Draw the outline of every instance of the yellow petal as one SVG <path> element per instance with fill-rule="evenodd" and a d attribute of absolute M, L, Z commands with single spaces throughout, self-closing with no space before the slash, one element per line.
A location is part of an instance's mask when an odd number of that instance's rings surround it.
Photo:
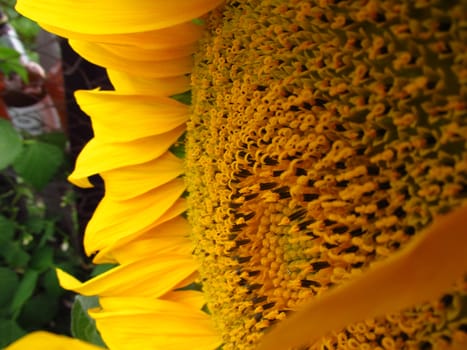
<path fill-rule="evenodd" d="M 165 223 L 176 218 L 181 214 L 187 210 L 186 200 L 180 197 L 165 213 L 152 224 L 147 228 L 138 232 L 134 232 L 130 235 L 126 235 L 118 238 L 117 240 L 107 241 L 107 245 L 94 256 L 93 262 L 97 264 L 106 263 L 115 263 L 116 261 L 112 254 L 114 249 L 118 249 L 126 244 L 131 241 L 145 235 L 154 228 L 164 224 Z"/>
<path fill-rule="evenodd" d="M 220 4 L 221 0 L 179 0 L 175 1 L 157 0 L 120 0 L 116 1 L 104 0 L 97 1 L 91 0 L 82 0 L 78 2 L 71 0 L 18 0 L 16 7 L 17 11 L 35 21 L 78 32 L 93 34 L 128 33 L 147 31 L 171 26 L 191 20 L 206 13 Z"/>
<path fill-rule="evenodd" d="M 105 185 L 105 195 L 115 200 L 126 200 L 140 195 L 164 184 L 174 179 L 183 173 L 183 161 L 167 151 L 161 156 L 149 162 L 111 170 L 102 172 L 100 174 L 104 181 Z"/>
<path fill-rule="evenodd" d="M 159 254 L 153 246 L 153 254 L 145 259 L 136 261 L 129 264 L 120 265 L 83 283 L 79 281 L 72 276 L 58 268 L 57 273 L 61 286 L 65 289 L 84 295 L 139 297 L 147 297 L 156 298 L 168 292 L 182 280 L 193 273 L 197 269 L 197 265 L 189 254 L 180 255 L 170 254 Z"/>
<path fill-rule="evenodd" d="M 170 146 L 181 136 L 185 129 L 183 125 L 164 134 L 147 137 L 130 142 L 118 143 L 112 143 L 104 142 L 96 138 L 91 139 L 85 146 L 79 155 L 77 159 L 74 171 L 69 175 L 68 180 L 77 186 L 84 187 L 92 187 L 92 184 L 88 181 L 88 177 L 103 172 L 132 165 L 144 163 L 154 159 L 160 156 L 167 151 Z"/>
<path fill-rule="evenodd" d="M 161 299 L 175 302 L 186 305 L 193 309 L 197 310 L 201 310 L 206 303 L 206 299 L 205 301 L 204 294 L 200 291 L 183 290 L 181 291 L 171 291 L 165 294 Z"/>
<path fill-rule="evenodd" d="M 165 78 L 150 78 L 146 76 L 140 76 L 123 72 L 110 69 L 107 69 L 107 73 L 114 88 L 120 92 L 134 94 L 141 94 L 159 96 L 169 96 L 181 93 L 190 90 L 190 78 L 187 76 L 180 76 Z"/>
<path fill-rule="evenodd" d="M 209 316 L 201 311 L 197 310 L 192 310 L 185 304 L 167 300 L 140 298 L 100 298 L 102 310 L 90 310 L 91 317 L 95 318 L 97 327 L 109 348 L 121 350 L 146 349 L 153 349 L 176 350 L 185 349 L 200 350 L 215 349 L 220 345 L 221 341 L 212 326 Z"/>
<path fill-rule="evenodd" d="M 103 348 L 84 342 L 80 340 L 41 331 L 37 331 L 28 334 L 22 338 L 16 341 L 4 350 L 77 350 L 102 350 Z"/>
<path fill-rule="evenodd" d="M 103 67 L 122 71 L 133 74 L 159 78 L 169 77 L 183 75 L 191 72 L 193 65 L 193 59 L 191 55 L 165 60 L 159 60 L 143 61 L 132 59 L 131 57 L 123 58 L 114 54 L 102 46 L 90 42 L 74 40 L 69 40 L 70 45 L 78 54 L 95 64 Z"/>
<path fill-rule="evenodd" d="M 90 254 L 109 246 L 120 240 L 130 240 L 137 235 L 154 226 L 158 219 L 171 207 L 184 191 L 185 185 L 182 179 L 176 179 L 140 196 L 124 201 L 116 201 L 106 196 L 101 200 L 94 213 L 85 230 L 84 243 L 85 251 Z"/>
<path fill-rule="evenodd" d="M 52 26 L 45 23 L 40 23 L 41 26 L 48 31 L 66 38 L 99 43 L 111 43 L 123 45 L 131 45 L 149 49 L 161 49 L 182 46 L 192 44 L 198 41 L 202 36 L 203 30 L 203 26 L 198 25 L 191 22 L 186 22 L 174 26 L 151 31 L 134 33 L 126 33 L 118 34 L 112 33 L 105 35 L 88 34 L 65 29 Z"/>
<path fill-rule="evenodd" d="M 438 297 L 467 271 L 467 257 L 466 253 L 467 241 L 467 207 L 463 207 L 443 217 L 436 218 L 433 225 L 410 242 L 407 246 L 384 261 L 371 267 L 370 270 L 346 284 L 329 292 L 301 307 L 299 311 L 281 323 L 263 338 L 258 350 L 280 350 L 314 341 L 332 330 L 338 330 L 351 323 L 397 311 Z"/>
<path fill-rule="evenodd" d="M 185 255 L 189 256 L 193 247 L 188 235 L 191 228 L 186 219 L 182 217 L 176 217 L 176 218 L 157 226 L 141 235 L 135 240 L 113 248 L 110 254 L 113 258 L 115 263 L 126 264 L 139 260 L 149 258 L 156 253 L 166 255 L 170 253 L 178 255 Z"/>
<path fill-rule="evenodd" d="M 93 130 L 96 138 L 103 142 L 123 142 L 132 141 L 141 138 L 165 133 L 179 127 L 187 121 L 189 112 L 188 106 L 167 97 L 163 97 L 139 95 L 131 95 L 113 91 L 86 91 L 82 90 L 75 93 L 76 100 L 83 111 L 89 115 L 92 121 Z"/>
<path fill-rule="evenodd" d="M 104 50 L 109 52 L 118 57 L 125 59 L 137 61 L 162 61 L 189 56 L 193 54 L 196 50 L 197 45 L 194 43 L 166 48 L 160 49 L 153 49 L 143 48 L 133 45 L 127 45 L 108 43 L 95 43 L 96 46 L 101 48 Z"/>

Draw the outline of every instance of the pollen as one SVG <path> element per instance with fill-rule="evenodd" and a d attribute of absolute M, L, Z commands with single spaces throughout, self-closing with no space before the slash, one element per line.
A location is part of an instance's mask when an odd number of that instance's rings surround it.
<path fill-rule="evenodd" d="M 206 18 L 208 34 L 200 43 L 193 73 L 193 105 L 187 133 L 186 179 L 188 188 L 189 218 L 193 226 L 194 253 L 200 263 L 200 278 L 211 315 L 224 340 L 223 349 L 253 349 L 263 333 L 303 302 L 349 280 L 401 248 L 431 222 L 436 214 L 447 212 L 467 202 L 467 82 L 465 78 L 467 23 L 465 3 L 461 1 L 308 1 L 252 0 L 248 1 L 230 1 Z M 461 280 L 445 297 L 394 314 L 352 325 L 310 345 L 309 349 L 438 349 L 466 336 L 467 285 Z"/>

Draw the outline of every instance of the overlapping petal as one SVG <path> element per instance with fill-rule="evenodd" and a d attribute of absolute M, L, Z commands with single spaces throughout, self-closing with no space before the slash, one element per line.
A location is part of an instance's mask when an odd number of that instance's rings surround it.
<path fill-rule="evenodd" d="M 214 330 L 208 315 L 200 310 L 192 310 L 185 304 L 168 300 L 139 298 L 102 298 L 100 301 L 102 310 L 91 310 L 90 315 L 96 319 L 96 324 L 109 348 L 117 350 L 144 349 L 157 349 L 172 350 L 189 349 L 198 350 L 215 349 L 221 344 L 221 340 Z"/>
<path fill-rule="evenodd" d="M 196 49 L 196 44 L 194 43 L 172 47 L 159 49 L 154 49 L 142 48 L 138 46 L 107 43 L 96 43 L 96 46 L 111 53 L 116 56 L 136 61 L 163 61 L 193 55 Z"/>
<path fill-rule="evenodd" d="M 193 64 L 193 58 L 190 56 L 186 56 L 163 60 L 158 59 L 143 61 L 129 57 L 123 58 L 108 50 L 102 46 L 91 42 L 75 40 L 69 40 L 71 47 L 79 54 L 91 62 L 97 65 L 108 68 L 122 71 L 138 75 L 145 75 L 158 78 L 170 77 L 187 74 L 191 72 Z"/>
<path fill-rule="evenodd" d="M 184 254 L 189 257 L 192 249 L 192 245 L 188 238 L 190 230 L 190 226 L 185 218 L 177 217 L 159 225 L 141 235 L 137 239 L 126 244 L 117 246 L 112 249 L 110 254 L 114 260 L 111 262 L 116 262 L 122 264 L 128 264 L 138 260 L 149 258 L 154 255 L 154 250 L 157 249 L 157 254 L 166 254 L 173 253 L 176 255 Z"/>
<path fill-rule="evenodd" d="M 57 270 L 57 274 L 62 287 L 80 294 L 90 296 L 95 295 L 104 296 L 146 297 L 157 298 L 168 292 L 182 280 L 186 278 L 196 271 L 198 266 L 188 254 L 178 255 L 172 253 L 168 254 L 154 254 L 145 259 L 126 264 L 120 265 L 83 283 L 73 277 L 60 269 Z"/>
<path fill-rule="evenodd" d="M 82 341 L 77 339 L 71 338 L 61 335 L 57 335 L 41 331 L 36 332 L 32 332 L 8 346 L 5 350 L 65 350 L 63 349 L 72 350 L 102 350 L 103 348 Z"/>
<path fill-rule="evenodd" d="M 173 143 L 181 136 L 185 129 L 184 125 L 160 135 L 151 136 L 129 142 L 108 143 L 96 138 L 88 142 L 77 158 L 75 168 L 68 178 L 69 181 L 78 186 L 83 187 L 92 187 L 92 184 L 88 181 L 88 177 L 103 172 L 132 165 L 144 163 L 154 159 L 164 154 Z"/>
<path fill-rule="evenodd" d="M 186 200 L 179 198 L 169 209 L 152 224 L 147 228 L 141 231 L 133 232 L 129 234 L 124 235 L 115 240 L 111 235 L 106 243 L 107 245 L 96 254 L 93 259 L 93 262 L 97 264 L 106 263 L 116 263 L 115 259 L 113 256 L 113 251 L 122 247 L 131 241 L 147 234 L 150 230 L 178 217 L 187 210 Z M 137 259 L 139 257 L 133 257 L 133 259 Z"/>
<path fill-rule="evenodd" d="M 463 207 L 443 217 L 437 217 L 432 226 L 418 236 L 404 248 L 382 262 L 372 267 L 369 271 L 346 284 L 306 304 L 290 318 L 280 323 L 278 327 L 263 338 L 258 350 L 281 350 L 293 345 L 297 346 L 319 338 L 332 330 L 337 330 L 354 322 L 398 311 L 410 306 L 439 297 L 442 292 L 448 290 L 457 279 L 461 278 L 467 270 L 467 257 L 465 248 L 467 244 L 467 207 Z"/>
<path fill-rule="evenodd" d="M 85 41 L 90 41 L 98 43 L 111 43 L 123 45 L 133 45 L 141 48 L 154 49 L 161 49 L 188 45 L 196 42 L 202 36 L 203 26 L 190 22 L 186 22 L 177 25 L 156 30 L 133 33 L 124 33 L 116 34 L 114 33 L 99 35 L 73 31 L 70 29 L 59 28 L 46 23 L 40 23 L 42 27 L 48 31 L 67 38 Z"/>
<path fill-rule="evenodd" d="M 40 1 L 34 0 L 22 0 L 17 5 L 18 12 L 40 23 L 44 23 L 61 28 L 69 29 L 73 31 L 91 34 L 108 34 L 142 32 L 172 26 L 198 17 L 209 11 L 221 3 L 221 0 L 179 0 L 175 2 L 163 0 L 143 0 L 139 1 L 125 0 L 102 0 L 97 2 L 93 0 L 82 0 L 78 2 L 71 0 L 44 0 Z"/>
<path fill-rule="evenodd" d="M 124 200 L 136 197 L 164 184 L 174 179 L 183 173 L 183 161 L 169 152 L 167 152 L 155 159 L 145 163 L 135 165 L 102 172 L 100 176 L 104 179 L 106 195 L 115 200 Z"/>
<path fill-rule="evenodd" d="M 189 113 L 188 106 L 167 97 L 163 97 L 127 94 L 113 91 L 86 91 L 82 90 L 75 93 L 76 99 L 81 109 L 90 116 L 94 132 L 95 137 L 104 142 L 126 142 L 150 136 L 162 134 L 170 131 L 182 125 L 187 121 Z"/>
<path fill-rule="evenodd" d="M 84 240 L 85 251 L 90 254 L 100 250 L 120 240 L 128 241 L 137 234 L 142 233 L 149 228 L 154 227 L 158 220 L 178 199 L 185 189 L 185 185 L 182 179 L 175 179 L 168 183 L 137 197 L 122 201 L 117 201 L 105 196 L 100 202 L 86 228 Z"/>
<path fill-rule="evenodd" d="M 140 76 L 110 69 L 107 69 L 107 73 L 112 84 L 116 90 L 123 93 L 136 94 L 136 93 L 141 94 L 160 96 L 170 96 L 190 90 L 190 78 L 186 75 L 174 77 L 162 78 L 150 78 L 146 76 Z"/>

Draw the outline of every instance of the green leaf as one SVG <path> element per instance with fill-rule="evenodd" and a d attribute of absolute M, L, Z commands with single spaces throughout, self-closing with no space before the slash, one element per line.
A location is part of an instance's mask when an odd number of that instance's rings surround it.
<path fill-rule="evenodd" d="M 21 65 L 20 59 L 20 55 L 15 49 L 3 46 L 0 46 L 0 70 L 4 75 L 8 75 L 11 73 L 17 73 L 21 77 L 23 81 L 28 81 L 28 74 L 26 69 L 22 63 Z"/>
<path fill-rule="evenodd" d="M 32 185 L 39 190 L 41 189 L 50 182 L 64 160 L 64 155 L 62 150 L 56 146 L 38 141 L 32 140 L 27 143 L 19 156 L 14 163 L 13 166 L 16 171 L 24 180 Z"/>
<path fill-rule="evenodd" d="M 171 96 L 171 98 L 172 98 L 182 103 L 187 105 L 191 105 L 192 95 L 192 94 L 191 90 L 185 92 Z"/>
<path fill-rule="evenodd" d="M 27 270 L 19 284 L 17 291 L 15 295 L 11 304 L 10 308 L 14 316 L 13 318 L 16 318 L 25 302 L 33 295 L 35 289 L 39 274 L 39 272 L 32 270 Z"/>
<path fill-rule="evenodd" d="M 55 297 L 58 297 L 64 293 L 64 290 L 60 287 L 58 279 L 56 273 L 54 269 L 50 269 L 50 270 L 45 272 L 41 277 L 41 284 L 47 293 L 48 294 Z"/>
<path fill-rule="evenodd" d="M 0 237 L 5 240 L 10 240 L 13 238 L 15 231 L 15 223 L 2 215 L 0 215 Z"/>
<path fill-rule="evenodd" d="M 17 274 L 13 270 L 4 267 L 0 267 L 0 308 L 8 304 L 9 304 L 15 293 L 19 283 Z"/>
<path fill-rule="evenodd" d="M 32 328 L 40 328 L 44 326 L 50 322 L 56 315 L 58 310 L 58 299 L 46 294 L 42 293 L 31 298 L 25 303 L 20 314 L 18 318 L 18 323 L 27 329 Z"/>
<path fill-rule="evenodd" d="M 18 326 L 18 324 L 13 320 L 0 319 L 0 348 L 4 348 L 11 343 L 26 334 L 26 332 Z"/>
<path fill-rule="evenodd" d="M 181 159 L 184 159 L 185 157 L 185 139 L 186 135 L 185 133 L 180 136 L 180 137 L 169 149 L 171 153 L 172 153 L 177 157 Z"/>
<path fill-rule="evenodd" d="M 38 135 L 36 139 L 45 143 L 49 144 L 54 145 L 61 149 L 65 149 L 67 145 L 68 141 L 68 139 L 64 132 L 49 132 Z"/>
<path fill-rule="evenodd" d="M 94 277 L 103 273 L 117 266 L 117 264 L 99 264 L 94 267 L 91 273 L 91 276 L 89 277 Z"/>
<path fill-rule="evenodd" d="M 13 127 L 9 121 L 0 118 L 0 170 L 4 169 L 13 163 L 20 153 L 22 149 L 22 140 L 19 134 Z"/>
<path fill-rule="evenodd" d="M 29 264 L 30 268 L 31 267 L 37 271 L 41 272 L 47 269 L 52 266 L 53 266 L 53 248 L 49 246 L 43 246 L 35 251 L 33 254 Z"/>
<path fill-rule="evenodd" d="M 83 296 L 77 296 L 74 303 L 72 308 L 71 323 L 71 332 L 73 337 L 92 343 L 96 345 L 106 347 L 101 337 L 96 328 L 95 321 L 90 317 L 88 313 L 88 309 L 100 306 L 99 305 L 98 297 L 96 296 L 89 297 Z"/>
<path fill-rule="evenodd" d="M 25 251 L 20 243 L 16 241 L 11 242 L 5 242 L 0 249 L 0 255 L 4 255 L 3 256 L 8 264 L 13 267 L 22 268 L 26 267 L 30 259 L 30 255 Z"/>

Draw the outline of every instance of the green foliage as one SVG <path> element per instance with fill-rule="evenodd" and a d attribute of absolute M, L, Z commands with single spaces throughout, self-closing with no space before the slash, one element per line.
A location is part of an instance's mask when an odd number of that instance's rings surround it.
<path fill-rule="evenodd" d="M 25 68 L 20 61 L 20 57 L 19 53 L 15 50 L 11 48 L 5 47 L 0 47 L 0 71 L 7 75 L 13 73 L 17 73 L 21 77 L 23 81 L 28 81 L 28 76 L 27 72 Z"/>
<path fill-rule="evenodd" d="M 31 140 L 25 144 L 21 152 L 14 162 L 13 167 L 18 175 L 37 189 L 43 189 L 50 181 L 63 163 L 64 157 L 63 150 L 54 145 L 35 140 Z"/>
<path fill-rule="evenodd" d="M 22 141 L 21 136 L 17 133 L 9 122 L 3 119 L 0 119 L 0 170 L 4 169 L 13 163 L 13 162 L 18 156 L 22 149 Z"/>
<path fill-rule="evenodd" d="M 10 24 L 14 27 L 23 43 L 25 44 L 27 48 L 31 48 L 34 44 L 35 39 L 40 29 L 37 23 L 21 15 L 14 10 L 14 7 L 16 3 L 16 0 L 0 0 L 0 6 L 7 15 L 9 19 Z"/>
<path fill-rule="evenodd" d="M 96 328 L 95 321 L 88 315 L 88 310 L 99 306 L 98 297 L 94 296 L 90 297 L 82 296 L 77 296 L 73 305 L 72 312 L 72 320 L 71 327 L 72 335 L 76 338 L 101 346 L 106 347 L 101 337 Z"/>
<path fill-rule="evenodd" d="M 12 127 L 8 121 L 0 119 L 0 306 L 0 349 L 28 332 L 45 328 L 59 333 L 69 331 L 63 321 L 64 299 L 70 296 L 60 288 L 54 268 L 58 266 L 72 273 L 83 273 L 81 256 L 70 247 L 70 232 L 62 232 L 58 225 L 59 217 L 56 210 L 50 211 L 44 194 L 51 182 L 65 181 L 65 150 L 67 143 L 65 136 L 61 133 L 44 134 L 33 138 L 22 135 Z M 73 202 L 70 188 L 59 204 L 70 207 Z"/>

